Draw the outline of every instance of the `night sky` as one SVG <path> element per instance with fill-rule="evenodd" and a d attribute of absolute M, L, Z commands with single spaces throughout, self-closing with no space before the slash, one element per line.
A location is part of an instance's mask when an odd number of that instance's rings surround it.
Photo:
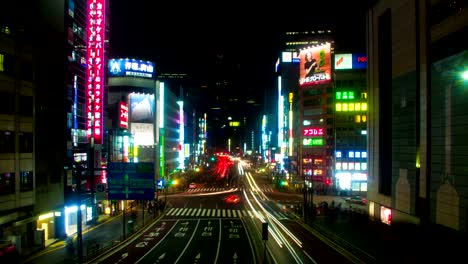
<path fill-rule="evenodd" d="M 133 0 L 111 0 L 111 45 L 114 55 L 154 60 L 161 72 L 194 72 L 207 62 L 212 61 L 216 51 L 221 50 L 226 54 L 239 58 L 246 75 L 256 84 L 269 83 L 274 71 L 274 64 L 279 54 L 279 45 L 278 36 L 286 31 L 314 29 L 320 26 L 334 28 L 337 35 L 336 45 L 344 48 L 365 51 L 364 42 L 365 23 L 364 14 L 366 1 L 291 1 L 276 5 L 271 2 L 253 5 L 251 1 L 210 2 L 210 4 L 199 1 L 186 2 L 174 1 Z M 357 6 L 354 2 L 361 2 Z"/>
<path fill-rule="evenodd" d="M 127 0 L 111 0 L 111 27 L 110 44 L 112 57 L 126 57 L 154 61 L 157 72 L 174 73 L 187 73 L 195 79 L 206 79 L 211 73 L 213 63 L 218 53 L 223 53 L 226 60 L 232 59 L 236 61 L 232 67 L 239 71 L 242 85 L 235 88 L 236 92 L 248 93 L 261 105 L 265 105 L 265 91 L 269 90 L 272 95 L 276 79 L 274 69 L 275 63 L 280 54 L 280 37 L 285 32 L 329 28 L 335 32 L 335 52 L 365 52 L 365 15 L 367 1 L 306 1 L 302 2 L 296 1 L 283 2 L 279 5 L 272 2 L 259 3 L 236 1 L 203 3 L 199 1 L 184 3 L 179 1 Z M 203 106 L 207 107 L 214 103 L 204 98 Z"/>

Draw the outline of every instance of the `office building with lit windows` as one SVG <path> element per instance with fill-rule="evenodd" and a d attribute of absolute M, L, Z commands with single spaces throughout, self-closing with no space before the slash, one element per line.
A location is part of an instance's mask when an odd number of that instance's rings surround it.
<path fill-rule="evenodd" d="M 104 68 L 105 58 L 108 51 L 109 15 L 108 1 L 69 0 L 60 2 L 36 1 L 31 5 L 24 5 L 12 1 L 4 8 L 10 13 L 0 21 L 0 73 L 3 111 L 0 124 L 4 140 L 0 141 L 3 158 L 0 164 L 0 191 L 6 183 L 8 193 L 0 193 L 0 239 L 11 240 L 19 250 L 50 239 L 74 234 L 77 230 L 76 217 L 78 211 L 82 213 L 84 223 L 95 220 L 96 212 L 91 192 L 94 172 L 89 171 L 89 164 L 99 163 L 103 136 L 103 119 L 102 100 L 106 87 Z M 81 197 L 82 206 L 77 205 L 76 192 L 80 186 L 83 193 Z M 77 174 L 77 168 L 84 170 Z M 34 237 L 43 237 L 35 241 Z"/>
<path fill-rule="evenodd" d="M 334 154 L 332 172 L 333 170 L 333 180 L 337 190 L 341 194 L 358 194 L 364 196 L 367 190 L 367 100 L 367 87 L 366 83 L 367 55 L 360 53 L 336 53 L 334 56 L 334 89 L 333 93 L 334 109 L 334 123 L 333 127 L 334 139 Z"/>

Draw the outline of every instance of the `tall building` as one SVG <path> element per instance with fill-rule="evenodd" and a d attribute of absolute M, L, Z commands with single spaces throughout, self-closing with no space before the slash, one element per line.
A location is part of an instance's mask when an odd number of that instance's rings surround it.
<path fill-rule="evenodd" d="M 466 1 L 383 1 L 371 1 L 368 13 L 368 59 L 369 114 L 368 118 L 369 158 L 368 196 L 370 217 L 392 225 L 398 222 L 406 222 L 466 233 L 468 229 L 468 199 L 466 159 L 468 155 L 467 141 L 468 110 L 466 106 L 468 102 L 467 81 L 461 76 L 467 69 L 467 49 L 466 42 L 468 14 Z"/>
<path fill-rule="evenodd" d="M 34 186 L 35 171 L 34 152 L 34 100 L 35 88 L 33 68 L 32 25 L 27 23 L 27 17 L 32 14 L 32 9 L 20 9 L 19 3 L 5 3 L 0 11 L 0 240 L 12 240 L 16 244 L 33 243 L 34 233 L 36 229 L 34 218 L 35 214 L 34 210 L 36 201 L 36 190 Z"/>
<path fill-rule="evenodd" d="M 367 189 L 367 114 L 368 109 L 367 104 L 367 87 L 366 82 L 367 58 L 366 54 L 360 53 L 334 53 L 334 90 L 333 94 L 334 108 L 334 120 L 333 131 L 335 140 L 334 150 L 333 165 L 332 169 L 333 173 L 332 179 L 337 190 L 341 194 L 353 194 L 365 196 Z"/>
<path fill-rule="evenodd" d="M 64 236 L 76 232 L 77 228 L 76 221 L 70 221 L 78 211 L 76 190 L 82 185 L 82 194 L 79 198 L 83 203 L 83 221 L 93 221 L 96 215 L 94 208 L 91 180 L 94 176 L 94 172 L 89 171 L 90 165 L 100 161 L 100 146 L 102 139 L 102 97 L 105 92 L 104 59 L 108 50 L 108 26 L 109 15 L 108 0 L 70 0 L 68 1 L 34 1 L 32 5 L 21 5 L 11 2 L 5 9 L 9 15 L 1 21 L 2 35 L 1 45 L 6 44 L 6 48 L 1 49 L 0 54 L 8 53 L 2 67 L 9 77 L 0 86 L 7 96 L 1 99 L 12 103 L 5 110 L 7 122 L 2 122 L 6 137 L 1 173 L 9 174 L 10 194 L 0 196 L 0 232 L 2 239 L 12 239 L 20 250 L 34 243 L 35 232 L 42 233 L 45 239 Z M 94 148 L 89 148 L 90 143 L 95 143 Z M 28 188 L 20 187 L 28 183 Z M 81 169 L 83 174 L 77 173 Z"/>

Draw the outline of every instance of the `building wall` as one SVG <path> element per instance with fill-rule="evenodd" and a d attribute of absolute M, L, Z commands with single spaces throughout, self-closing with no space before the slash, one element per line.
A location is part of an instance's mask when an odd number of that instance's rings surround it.
<path fill-rule="evenodd" d="M 0 24 L 1 29 L 0 36 L 0 104 L 3 104 L 0 108 L 0 239 L 6 239 L 18 231 L 11 225 L 15 221 L 28 218 L 32 216 L 33 205 L 35 204 L 34 180 L 33 129 L 33 94 L 34 88 L 32 67 L 32 49 L 30 43 L 26 43 L 15 36 L 14 28 L 10 28 L 10 33 L 4 32 L 5 26 Z"/>
<path fill-rule="evenodd" d="M 468 175 L 465 164 L 468 152 L 466 148 L 467 124 L 466 96 L 466 81 L 462 81 L 460 75 L 455 73 L 466 69 L 466 46 L 458 44 L 466 33 L 467 17 L 466 4 L 454 4 L 448 1 L 385 1 L 376 2 L 369 10 L 367 23 L 369 64 L 368 78 L 369 88 L 369 186 L 368 193 L 370 216 L 379 220 L 382 206 L 391 208 L 393 222 L 408 222 L 443 226 L 453 230 L 466 232 L 467 226 L 466 216 Z M 385 32 L 385 23 L 389 25 L 388 32 Z M 389 71 L 386 64 L 392 64 Z"/>

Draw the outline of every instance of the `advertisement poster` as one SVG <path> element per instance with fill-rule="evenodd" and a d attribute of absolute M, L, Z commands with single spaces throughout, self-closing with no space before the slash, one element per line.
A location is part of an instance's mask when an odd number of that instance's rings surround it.
<path fill-rule="evenodd" d="M 300 51 L 300 87 L 310 86 L 323 83 L 329 82 L 331 79 L 331 43 L 325 43 L 325 44 L 318 46 L 305 49 Z"/>
<path fill-rule="evenodd" d="M 154 95 L 150 94 L 143 94 L 132 93 L 130 96 L 130 118 L 131 122 L 146 123 L 153 123 L 155 119 L 154 112 L 155 103 L 154 100 Z"/>

